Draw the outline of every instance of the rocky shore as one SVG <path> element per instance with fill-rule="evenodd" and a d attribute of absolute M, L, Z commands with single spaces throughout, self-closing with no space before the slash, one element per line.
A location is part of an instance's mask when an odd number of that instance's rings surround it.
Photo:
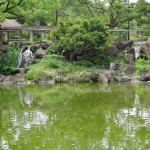
<path fill-rule="evenodd" d="M 97 69 L 95 72 L 91 71 L 88 82 L 102 82 L 106 83 L 111 82 L 130 82 L 135 83 L 146 82 L 150 82 L 150 70 L 142 71 L 140 71 L 137 75 L 136 73 L 136 69 L 134 65 L 135 58 L 136 59 L 143 58 L 147 60 L 150 60 L 150 43 L 144 42 L 143 43 L 130 41 L 120 41 L 116 42 L 112 42 L 111 46 L 106 49 L 106 55 L 109 57 L 116 57 L 116 61 L 115 59 L 111 62 L 110 63 L 110 68 L 108 69 Z M 0 74 L 0 84 L 31 84 L 36 83 L 41 84 L 45 83 L 52 84 L 56 82 L 57 82 L 55 78 L 48 76 L 40 77 L 35 80 L 25 80 L 24 75 L 21 71 L 21 73 L 17 73 L 13 75 L 6 75 Z M 35 43 L 31 45 L 30 46 L 31 52 L 35 55 L 35 60 L 27 65 L 31 64 L 36 62 L 36 60 L 41 59 L 46 55 L 46 50 L 49 46 L 48 44 L 44 43 Z M 118 57 L 127 63 L 124 66 L 120 65 L 117 59 Z M 5 52 L 6 48 L 6 44 L 4 42 L 4 44 L 0 46 L 0 50 L 1 52 Z M 23 45 L 22 50 L 22 55 L 29 47 L 29 45 Z M 23 59 L 21 63 L 20 61 L 20 68 L 24 68 L 25 63 Z M 73 78 L 72 80 L 68 82 L 74 82 Z"/>
<path fill-rule="evenodd" d="M 105 83 L 114 82 L 128 82 L 135 83 L 146 82 L 150 82 L 150 71 L 146 72 L 142 72 L 141 74 L 137 76 L 133 75 L 122 75 L 117 72 L 119 71 L 116 71 L 108 69 L 102 69 L 98 71 L 100 72 L 91 73 L 91 77 L 89 78 L 89 82 L 101 82 Z M 24 78 L 19 72 L 18 74 L 5 76 L 5 75 L 0 74 L 0 85 L 13 84 L 53 84 L 58 81 L 56 81 L 51 77 L 42 77 L 32 81 L 33 80 L 28 80 L 24 79 Z"/>

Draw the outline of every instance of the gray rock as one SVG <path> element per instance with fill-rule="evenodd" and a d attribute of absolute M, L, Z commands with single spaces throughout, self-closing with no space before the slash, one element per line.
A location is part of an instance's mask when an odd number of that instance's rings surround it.
<path fill-rule="evenodd" d="M 114 62 L 110 62 L 110 70 L 119 70 L 120 66 L 120 64 L 116 61 Z"/>
<path fill-rule="evenodd" d="M 6 52 L 8 47 L 8 44 L 6 44 L 0 43 L 0 51 L 2 52 Z"/>
<path fill-rule="evenodd" d="M 126 53 L 123 58 L 124 58 L 125 61 L 130 64 L 132 63 L 134 59 L 134 55 L 129 53 Z"/>
<path fill-rule="evenodd" d="M 131 83 L 134 84 L 140 83 L 140 77 L 138 76 L 134 76 L 132 77 L 131 78 Z"/>
<path fill-rule="evenodd" d="M 122 71 L 127 74 L 129 75 L 133 75 L 135 71 L 135 67 L 133 65 L 129 64 L 125 66 Z"/>
<path fill-rule="evenodd" d="M 41 84 L 53 84 L 54 82 L 53 78 L 51 77 L 42 77 L 38 78 L 35 82 Z"/>
<path fill-rule="evenodd" d="M 127 40 L 129 41 L 120 41 L 112 43 L 119 49 L 117 50 L 124 50 L 129 47 L 133 46 L 133 41 L 131 40 Z"/>
<path fill-rule="evenodd" d="M 150 43 L 145 43 L 141 46 L 140 51 L 140 52 L 150 59 Z"/>
<path fill-rule="evenodd" d="M 140 75 L 140 80 L 143 81 L 150 81 L 150 71 L 146 72 L 142 72 Z"/>
<path fill-rule="evenodd" d="M 5 77 L 4 75 L 0 74 L 0 82 L 2 83 L 4 81 Z"/>
<path fill-rule="evenodd" d="M 117 56 L 118 54 L 118 50 L 116 46 L 114 45 L 109 46 L 111 47 L 106 48 L 106 55 L 109 56 Z"/>
<path fill-rule="evenodd" d="M 33 43 L 31 47 L 33 47 L 34 51 L 34 52 L 38 50 L 40 48 L 44 49 L 45 51 L 50 45 L 44 42 L 39 42 L 37 43 Z"/>
<path fill-rule="evenodd" d="M 131 81 L 131 78 L 124 76 L 126 77 L 122 77 L 118 76 L 119 77 L 115 77 L 115 80 L 120 82 L 124 82 Z"/>
<path fill-rule="evenodd" d="M 114 72 L 110 70 L 100 70 L 99 76 L 99 80 L 105 83 L 112 82 L 114 81 Z"/>
<path fill-rule="evenodd" d="M 11 76 L 6 76 L 3 82 L 1 83 L 4 84 L 17 84 L 17 79 L 13 76 L 9 75 Z"/>
<path fill-rule="evenodd" d="M 94 82 L 98 82 L 99 78 L 99 77 L 98 73 L 92 73 L 91 77 L 91 81 Z"/>
<path fill-rule="evenodd" d="M 24 79 L 19 79 L 17 83 L 18 84 L 20 85 L 27 84 L 29 83 Z"/>
<path fill-rule="evenodd" d="M 40 48 L 36 51 L 35 56 L 35 57 L 39 59 L 43 58 L 46 54 L 46 51 L 41 48 Z"/>

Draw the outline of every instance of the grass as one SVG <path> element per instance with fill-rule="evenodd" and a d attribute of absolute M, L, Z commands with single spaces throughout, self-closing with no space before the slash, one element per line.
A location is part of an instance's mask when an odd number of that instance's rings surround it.
<path fill-rule="evenodd" d="M 31 80 L 36 80 L 41 77 L 45 77 L 49 76 L 53 78 L 55 81 L 56 82 L 89 82 L 92 72 L 96 70 L 96 68 L 92 66 L 93 65 L 89 62 L 85 61 L 83 62 L 73 63 L 66 61 L 64 57 L 59 55 L 46 55 L 44 58 L 35 64 L 32 65 L 28 67 L 29 70 L 25 76 L 26 79 Z"/>
<path fill-rule="evenodd" d="M 135 59 L 134 65 L 136 69 L 136 72 L 139 73 L 141 71 L 146 71 L 150 70 L 150 66 L 149 61 L 141 58 L 136 60 Z"/>

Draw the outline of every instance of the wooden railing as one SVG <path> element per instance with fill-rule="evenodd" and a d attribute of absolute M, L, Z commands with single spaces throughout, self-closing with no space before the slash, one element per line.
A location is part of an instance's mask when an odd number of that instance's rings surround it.
<path fill-rule="evenodd" d="M 108 30 L 108 31 L 112 37 L 113 39 L 116 35 L 118 38 L 117 40 L 130 40 L 128 39 L 133 40 L 139 40 L 143 41 L 144 40 L 150 36 L 150 30 L 129 30 L 120 29 L 116 30 Z"/>
<path fill-rule="evenodd" d="M 9 27 L 1 28 L 0 30 L 3 31 L 48 31 L 52 30 L 52 27 L 46 26 L 19 26 L 17 27 Z"/>

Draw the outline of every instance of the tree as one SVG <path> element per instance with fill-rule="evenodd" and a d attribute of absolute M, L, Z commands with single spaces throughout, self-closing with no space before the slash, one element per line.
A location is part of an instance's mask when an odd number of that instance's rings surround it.
<path fill-rule="evenodd" d="M 0 20 L 2 20 L 6 17 L 13 18 L 18 18 L 20 16 L 19 12 L 16 11 L 18 7 L 22 5 L 24 1 L 25 0 L 2 0 L 4 1 L 0 2 L 0 13 L 1 15 Z"/>
<path fill-rule="evenodd" d="M 144 29 L 149 29 L 150 25 L 150 12 L 149 14 L 150 10 L 150 3 L 145 0 L 138 0 L 138 2 L 136 4 L 136 10 L 135 10 L 137 13 L 138 14 L 136 18 L 137 23 L 139 28 Z"/>
<path fill-rule="evenodd" d="M 135 13 L 132 12 L 133 7 L 134 9 L 134 5 L 133 3 L 129 3 L 125 0 L 124 1 L 120 0 L 104 0 L 103 2 L 97 1 L 95 2 L 94 0 L 93 6 L 99 15 L 104 16 L 105 19 L 103 19 L 106 23 L 109 28 L 111 29 L 123 27 L 123 25 L 127 23 L 127 21 L 132 21 L 135 17 L 136 16 Z"/>
<path fill-rule="evenodd" d="M 80 20 L 74 20 L 76 21 L 71 20 L 60 22 L 53 34 L 54 38 L 59 41 L 57 45 L 52 46 L 51 49 L 52 51 L 55 47 L 55 50 L 60 52 L 60 53 L 65 50 L 66 51 L 70 52 L 71 55 L 70 60 L 76 60 L 77 56 L 83 56 L 85 60 L 90 60 L 90 61 L 96 57 L 99 53 L 103 53 L 104 48 L 106 45 L 108 39 L 108 35 L 106 26 L 101 22 L 100 18 L 94 18 L 87 20 L 88 19 Z"/>

